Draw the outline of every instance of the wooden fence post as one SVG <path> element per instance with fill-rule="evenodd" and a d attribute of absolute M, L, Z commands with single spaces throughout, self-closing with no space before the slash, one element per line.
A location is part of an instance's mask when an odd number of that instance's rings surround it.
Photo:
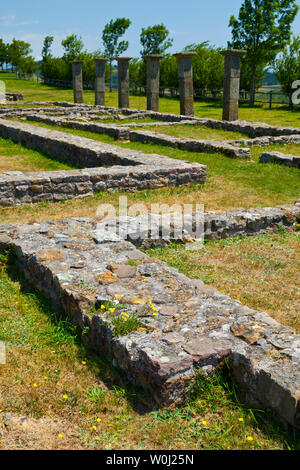
<path fill-rule="evenodd" d="M 269 105 L 269 109 L 272 109 L 273 93 L 273 91 L 270 91 Z"/>

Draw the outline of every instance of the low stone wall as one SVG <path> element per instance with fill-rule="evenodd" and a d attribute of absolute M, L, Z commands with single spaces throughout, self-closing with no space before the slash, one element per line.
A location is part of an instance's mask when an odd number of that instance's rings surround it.
<path fill-rule="evenodd" d="M 21 93 L 5 93 L 5 97 L 7 101 L 23 101 L 24 99 L 23 94 Z"/>
<path fill-rule="evenodd" d="M 54 308 L 60 309 L 81 329 L 84 341 L 123 370 L 130 381 L 139 384 L 149 391 L 161 406 L 180 403 L 185 400 L 187 387 L 195 377 L 197 370 L 201 369 L 203 374 L 212 374 L 220 363 L 227 360 L 231 370 L 250 403 L 272 409 L 285 423 L 300 428 L 300 337 L 290 328 L 281 325 L 266 314 L 251 309 L 197 280 L 188 278 L 166 264 L 149 257 L 138 250 L 129 242 L 115 240 L 114 233 L 109 240 L 96 230 L 96 221 L 89 219 L 65 219 L 59 222 L 15 226 L 8 224 L 0 226 L 0 249 L 13 249 L 21 270 L 34 286 L 49 298 Z M 120 337 L 114 325 L 114 318 L 118 318 L 122 312 L 130 317 L 135 313 L 142 325 L 139 330 Z M 115 305 L 115 311 L 111 312 L 104 304 L 108 301 Z"/>
<path fill-rule="evenodd" d="M 230 122 L 226 121 L 222 121 L 211 119 L 198 119 L 206 126 L 215 129 L 220 129 L 228 131 L 240 132 L 246 134 L 252 138 L 267 136 L 281 136 L 285 135 L 287 136 L 300 134 L 300 127 L 282 127 L 272 126 L 265 123 L 259 123 L 243 121 L 234 121 Z"/>
<path fill-rule="evenodd" d="M 44 115 L 28 114 L 26 117 L 28 121 L 40 122 L 52 125 L 56 125 L 62 127 L 82 130 L 96 133 L 101 134 L 106 134 L 118 140 L 129 140 L 130 132 L 130 128 L 123 126 L 119 126 L 111 124 L 107 124 L 87 122 L 73 121 L 67 120 L 63 118 L 46 116 Z"/>
<path fill-rule="evenodd" d="M 264 137 L 259 137 L 251 139 L 247 139 L 231 140 L 227 141 L 230 145 L 247 147 L 260 146 L 278 145 L 285 144 L 283 145 L 294 144 L 300 144 L 300 134 L 298 135 L 283 136 L 273 137 L 268 136 Z"/>
<path fill-rule="evenodd" d="M 238 148 L 231 145 L 225 141 L 219 142 L 211 140 L 195 140 L 178 138 L 154 132 L 146 131 L 131 131 L 129 127 L 76 121 L 71 121 L 56 117 L 50 117 L 43 115 L 28 114 L 27 119 L 31 121 L 42 122 L 48 124 L 57 125 L 62 127 L 73 128 L 101 134 L 105 133 L 115 138 L 122 140 L 129 140 L 133 142 L 152 143 L 194 152 L 217 153 L 222 153 L 231 158 L 251 158 L 250 150 L 246 148 Z"/>
<path fill-rule="evenodd" d="M 237 121 L 225 121 L 207 118 L 192 117 L 191 120 L 208 127 L 216 129 L 220 129 L 228 131 L 240 132 L 246 134 L 252 138 L 266 136 L 272 136 L 295 135 L 300 134 L 300 127 L 290 127 L 274 126 L 264 123 L 249 122 L 241 120 Z M 181 121 L 187 121 L 187 116 L 173 114 L 171 113 L 161 113 L 150 111 L 126 109 L 122 109 L 122 113 L 128 115 L 139 112 L 143 114 L 144 118 L 150 118 L 162 121 L 172 122 Z M 107 108 L 112 110 L 113 109 L 117 110 L 117 108 Z"/>
<path fill-rule="evenodd" d="M 119 217 L 106 220 L 102 223 L 98 223 L 98 229 L 104 231 L 111 231 L 113 227 L 117 235 L 122 239 L 132 242 L 138 247 L 149 248 L 160 246 L 164 246 L 174 241 L 188 243 L 194 239 L 196 232 L 196 221 L 203 231 L 203 240 L 214 240 L 214 241 L 236 236 L 251 236 L 259 234 L 276 233 L 280 227 L 289 230 L 294 228 L 297 223 L 300 223 L 300 206 L 295 203 L 295 205 L 278 206 L 280 207 L 231 210 L 226 212 L 193 212 L 189 214 L 184 214 L 184 219 L 180 216 L 175 216 L 170 219 L 170 224 L 166 215 L 152 214 L 135 217 Z"/>
<path fill-rule="evenodd" d="M 296 168 L 300 168 L 300 156 L 297 156 L 285 154 L 278 152 L 264 152 L 260 157 L 260 163 L 276 163 L 287 166 Z"/>
<path fill-rule="evenodd" d="M 78 166 L 83 166 L 83 170 L 34 172 L 30 173 L 14 172 L 0 174 L 0 206 L 10 206 L 28 204 L 43 201 L 54 201 L 89 196 L 96 192 L 120 189 L 130 191 L 142 189 L 158 188 L 170 185 L 186 185 L 192 182 L 204 183 L 206 179 L 206 166 L 195 163 L 189 163 L 154 154 L 145 155 L 141 152 L 123 148 L 68 134 L 22 123 L 0 120 L 0 135 L 5 138 L 9 138 L 29 148 L 44 152 L 54 158 L 58 158 Z M 112 168 L 98 168 L 104 165 L 110 165 Z"/>
<path fill-rule="evenodd" d="M 146 131 L 130 131 L 130 140 L 136 142 L 149 143 L 149 142 L 180 149 L 192 152 L 207 153 L 221 153 L 231 158 L 250 158 L 251 154 L 249 148 L 243 148 L 235 147 L 225 141 L 220 142 L 212 140 L 199 140 L 178 138 L 154 132 Z"/>
<path fill-rule="evenodd" d="M 154 189 L 170 186 L 184 186 L 193 182 L 204 183 L 206 178 L 205 169 L 191 165 L 181 166 L 171 168 L 162 166 L 156 169 L 151 166 L 146 165 L 134 167 L 115 167 L 107 169 L 95 168 L 80 170 L 36 172 L 29 173 L 15 172 L 0 174 L 0 206 L 4 207 L 11 206 L 27 205 L 44 201 L 57 202 L 67 199 L 76 199 L 91 196 L 95 193 L 100 192 L 121 190 L 131 192 L 139 190 Z"/>

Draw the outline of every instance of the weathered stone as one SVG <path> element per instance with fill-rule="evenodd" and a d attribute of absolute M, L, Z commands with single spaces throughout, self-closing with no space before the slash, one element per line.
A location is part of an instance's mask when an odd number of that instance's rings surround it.
<path fill-rule="evenodd" d="M 132 59 L 128 57 L 119 57 L 117 58 L 118 66 L 118 82 L 119 92 L 118 90 L 119 96 L 119 108 L 129 108 L 129 61 Z"/>
<path fill-rule="evenodd" d="M 183 348 L 186 352 L 192 356 L 195 363 L 203 362 L 208 360 L 212 363 L 218 363 L 225 359 L 231 353 L 232 347 L 232 343 L 225 340 L 221 340 L 217 342 L 212 339 L 205 337 L 199 337 L 198 339 L 184 345 Z"/>
<path fill-rule="evenodd" d="M 237 322 L 236 322 L 231 325 L 231 330 L 236 337 L 240 337 L 244 339 L 251 344 L 256 344 L 259 340 L 262 336 L 263 338 L 264 333 L 263 329 L 257 326 L 258 325 L 248 324 L 250 323 L 245 324 Z"/>
<path fill-rule="evenodd" d="M 264 152 L 260 157 L 260 163 L 270 163 L 268 162 L 276 163 L 291 167 L 300 168 L 300 156 L 297 156 L 285 154 L 278 152 Z"/>
<path fill-rule="evenodd" d="M 180 114 L 187 116 L 194 116 L 194 99 L 193 80 L 192 61 L 192 57 L 197 54 L 194 52 L 182 52 L 174 55 L 178 61 L 179 90 L 180 94 Z"/>
<path fill-rule="evenodd" d="M 132 278 L 136 276 L 136 267 L 127 265 L 123 265 L 113 264 L 112 265 L 108 265 L 107 268 L 108 269 L 114 273 L 117 277 L 121 279 L 126 278 Z"/>
<path fill-rule="evenodd" d="M 223 120 L 228 121 L 234 121 L 238 120 L 239 95 L 240 89 L 240 65 L 241 57 L 246 54 L 246 51 L 238 50 L 228 50 L 220 52 L 225 58 L 224 88 L 223 95 Z"/>
<path fill-rule="evenodd" d="M 118 282 L 118 280 L 119 280 L 117 276 L 115 276 L 111 273 L 105 272 L 107 273 L 99 274 L 101 275 L 96 275 L 95 278 L 100 284 L 109 284 Z"/>
<path fill-rule="evenodd" d="M 95 60 L 94 58 L 95 64 L 95 105 L 99 105 L 104 106 L 105 104 L 105 65 L 107 61 L 107 59 L 103 58 L 96 58 Z"/>
<path fill-rule="evenodd" d="M 144 57 L 146 61 L 147 67 L 147 110 L 155 111 L 159 112 L 159 108 L 160 76 L 159 63 L 162 56 L 155 54 L 152 54 Z"/>
<path fill-rule="evenodd" d="M 72 63 L 71 61 L 72 67 L 72 75 L 73 85 L 74 103 L 83 103 L 83 87 L 82 70 L 82 66 L 83 62 L 81 61 L 73 61 Z"/>

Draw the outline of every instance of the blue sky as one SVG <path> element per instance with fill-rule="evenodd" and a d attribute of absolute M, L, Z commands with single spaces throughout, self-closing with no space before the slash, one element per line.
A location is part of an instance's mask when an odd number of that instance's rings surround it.
<path fill-rule="evenodd" d="M 188 44 L 200 42 L 207 40 L 218 46 L 225 46 L 230 38 L 230 31 L 228 25 L 231 14 L 237 15 L 243 0 L 210 0 L 152 0 L 148 1 L 134 0 L 114 0 L 110 1 L 94 0 L 52 0 L 48 1 L 40 0 L 11 0 L 0 6 L 0 35 L 7 43 L 14 37 L 32 43 L 33 55 L 40 59 L 43 40 L 46 35 L 52 35 L 56 38 L 53 47 L 53 53 L 60 56 L 62 52 L 60 42 L 68 35 L 74 33 L 82 36 L 86 48 L 91 52 L 102 47 L 101 36 L 103 28 L 111 19 L 124 16 L 132 19 L 132 24 L 126 35 L 130 45 L 126 54 L 135 57 L 139 55 L 140 49 L 139 36 L 142 28 L 163 22 L 168 28 L 174 40 L 174 45 L 169 52 L 177 52 Z M 299 13 L 293 26 L 294 33 L 300 34 L 300 15 Z"/>

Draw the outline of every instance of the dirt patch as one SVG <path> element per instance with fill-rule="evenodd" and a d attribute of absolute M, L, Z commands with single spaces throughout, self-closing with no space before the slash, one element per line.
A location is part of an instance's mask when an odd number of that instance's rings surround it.
<path fill-rule="evenodd" d="M 0 449 L 7 450 L 15 449 L 22 450 L 46 450 L 79 449 L 83 449 L 78 442 L 78 430 L 72 426 L 69 422 L 65 422 L 60 420 L 53 420 L 48 418 L 40 419 L 34 419 L 29 417 L 13 415 L 3 412 L 0 416 Z"/>

